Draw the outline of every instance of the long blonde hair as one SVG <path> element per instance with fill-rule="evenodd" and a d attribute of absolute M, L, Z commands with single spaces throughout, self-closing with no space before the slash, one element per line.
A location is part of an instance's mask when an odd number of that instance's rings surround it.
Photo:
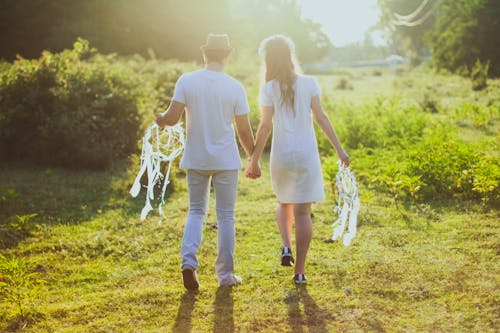
<path fill-rule="evenodd" d="M 294 92 L 293 87 L 296 77 L 296 70 L 300 71 L 294 52 L 295 47 L 293 41 L 288 37 L 281 35 L 273 35 L 263 40 L 260 45 L 258 53 L 264 56 L 265 68 L 265 82 L 268 82 L 272 80 L 277 80 L 279 83 L 282 99 L 282 103 L 292 108 L 294 105 Z"/>

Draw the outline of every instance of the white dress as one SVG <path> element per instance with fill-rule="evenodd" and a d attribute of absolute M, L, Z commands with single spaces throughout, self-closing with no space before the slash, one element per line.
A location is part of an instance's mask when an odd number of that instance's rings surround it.
<path fill-rule="evenodd" d="M 320 95 L 320 89 L 314 78 L 299 74 L 294 86 L 295 97 L 294 108 L 289 107 L 282 102 L 279 84 L 277 80 L 268 81 L 262 88 L 260 95 L 260 105 L 265 106 L 270 106 L 274 107 L 273 122 L 273 130 L 270 163 L 272 187 L 280 203 L 308 203 L 323 200 L 325 197 L 320 160 L 314 128 L 311 107 L 311 97 Z"/>

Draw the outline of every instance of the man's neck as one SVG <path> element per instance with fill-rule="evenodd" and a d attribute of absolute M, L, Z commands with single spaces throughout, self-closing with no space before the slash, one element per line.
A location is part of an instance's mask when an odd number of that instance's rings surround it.
<path fill-rule="evenodd" d="M 224 70 L 224 66 L 221 64 L 217 62 L 211 62 L 206 64 L 205 69 L 212 71 L 217 71 L 222 72 Z"/>

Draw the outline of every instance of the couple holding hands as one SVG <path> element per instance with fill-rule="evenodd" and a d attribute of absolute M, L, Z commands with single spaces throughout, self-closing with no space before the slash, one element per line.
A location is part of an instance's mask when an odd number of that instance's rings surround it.
<path fill-rule="evenodd" d="M 242 167 L 233 127 L 235 123 L 239 140 L 249 159 L 245 175 L 250 178 L 257 178 L 261 176 L 260 158 L 271 131 L 273 132 L 270 160 L 272 186 L 279 202 L 276 213 L 277 223 L 282 237 L 281 266 L 296 266 L 293 281 L 297 284 L 306 284 L 305 267 L 306 256 L 312 236 L 311 203 L 325 199 L 320 160 L 313 124 L 313 118 L 335 149 L 342 165 L 347 167 L 350 162 L 320 102 L 320 89 L 315 79 L 297 73 L 293 41 L 282 35 L 271 36 L 262 41 L 259 51 L 265 58 L 265 82 L 261 89 L 259 100 L 262 113 L 255 140 L 248 116 L 250 111 L 245 90 L 241 83 L 223 72 L 233 49 L 227 35 L 208 34 L 206 45 L 201 46 L 205 63 L 204 69 L 184 74 L 177 81 L 172 101 L 166 112 L 158 115 L 157 122 L 160 127 L 175 125 L 186 111 L 186 143 L 180 166 L 186 170 L 189 195 L 189 210 L 185 226 L 181 249 L 183 285 L 190 290 L 199 289 L 199 284 L 196 274 L 198 263 L 196 255 L 202 238 L 203 223 L 207 212 L 211 181 L 214 187 L 218 232 L 218 251 L 215 267 L 220 286 L 231 286 L 241 284 L 241 277 L 234 274 L 235 220 L 235 204 L 237 193 L 238 170 Z M 293 255 L 291 241 L 292 225 L 295 220 L 296 260 Z"/>

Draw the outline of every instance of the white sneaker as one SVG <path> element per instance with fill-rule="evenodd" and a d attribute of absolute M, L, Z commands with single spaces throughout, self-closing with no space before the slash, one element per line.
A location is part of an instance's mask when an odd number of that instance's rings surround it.
<path fill-rule="evenodd" d="M 231 278 L 226 280 L 222 281 L 219 282 L 219 286 L 232 286 L 241 285 L 242 283 L 242 279 L 240 276 L 234 275 Z"/>

